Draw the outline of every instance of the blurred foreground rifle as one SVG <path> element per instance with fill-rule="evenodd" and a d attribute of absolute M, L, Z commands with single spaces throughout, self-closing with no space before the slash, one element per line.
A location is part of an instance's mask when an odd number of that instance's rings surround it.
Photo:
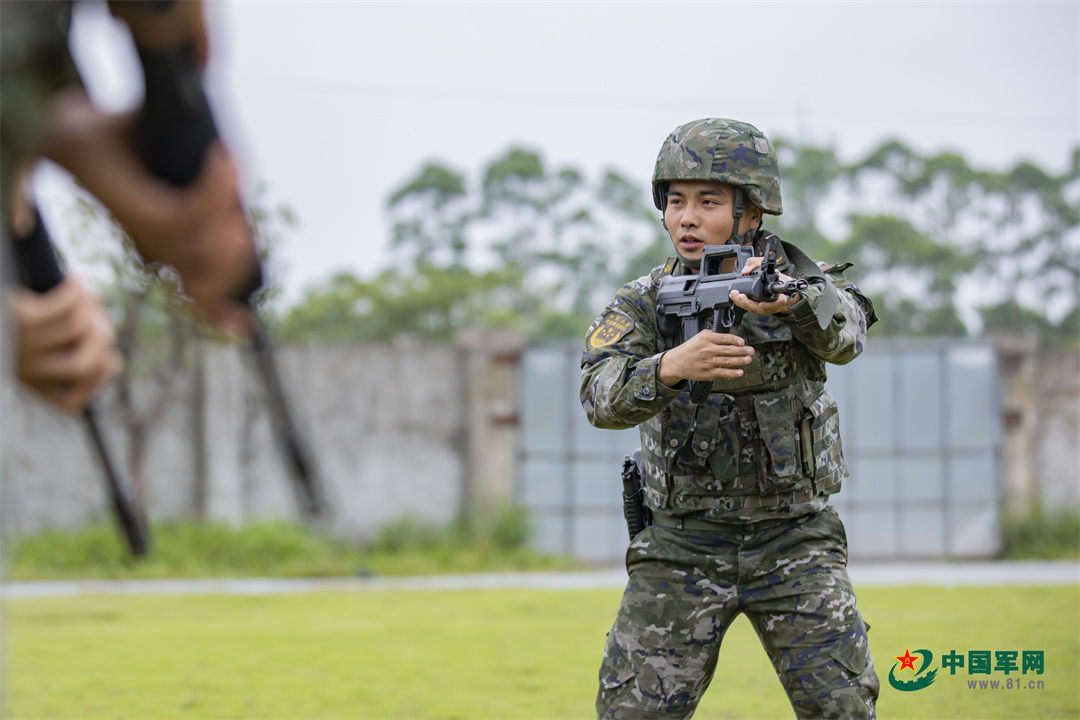
<path fill-rule="evenodd" d="M 151 48 L 132 31 L 145 77 L 145 99 L 140 128 L 147 165 L 153 173 L 178 187 L 190 184 L 198 174 L 209 146 L 218 138 L 218 131 L 204 90 L 193 41 L 186 41 L 167 49 Z M 262 285 L 262 272 L 257 257 L 252 277 L 235 299 L 250 308 L 253 321 L 251 348 L 267 391 L 274 426 L 285 447 L 296 497 L 302 516 L 309 521 L 320 517 L 326 509 L 324 491 L 315 473 L 308 450 L 295 425 L 280 379 L 272 347 L 266 329 L 253 308 L 252 298 Z M 139 5 L 167 20 L 167 12 L 186 10 L 184 2 L 143 0 Z"/>
<path fill-rule="evenodd" d="M 112 509 L 131 555 L 137 557 L 144 555 L 148 549 L 148 528 L 144 527 L 136 508 L 130 483 L 121 475 L 109 452 L 99 425 L 93 404 L 84 409 L 83 420 L 89 432 L 104 475 Z M 26 238 L 15 238 L 12 244 L 19 281 L 31 291 L 45 293 L 61 283 L 64 277 L 54 252 L 49 236 L 39 213 L 35 213 L 35 223 L 32 232 Z"/>
<path fill-rule="evenodd" d="M 781 294 L 793 294 L 805 291 L 810 286 L 805 278 L 782 282 L 776 267 L 780 239 L 772 235 L 760 267 L 745 276 L 742 271 L 748 259 L 753 256 L 753 247 L 746 245 L 708 245 L 704 247 L 699 275 L 666 276 L 662 279 L 657 294 L 657 317 L 660 333 L 675 345 L 682 344 L 706 328 L 716 332 L 730 332 L 744 311 L 736 307 L 729 296 L 733 289 L 755 300 L 767 302 L 775 300 Z M 713 381 L 690 381 L 691 402 L 703 403 L 711 391 Z"/>

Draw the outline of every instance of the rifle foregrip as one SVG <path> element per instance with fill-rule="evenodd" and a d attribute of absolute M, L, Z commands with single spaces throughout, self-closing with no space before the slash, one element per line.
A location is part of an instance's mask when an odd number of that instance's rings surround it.
<path fill-rule="evenodd" d="M 189 185 L 198 175 L 206 152 L 212 142 L 218 138 L 218 131 L 202 83 L 193 44 L 186 44 L 168 51 L 153 51 L 140 47 L 138 52 L 145 76 L 145 98 L 141 121 L 141 130 L 147 164 L 155 174 L 177 186 Z"/>
<path fill-rule="evenodd" d="M 61 283 L 64 276 L 39 212 L 35 208 L 34 228 L 26 238 L 14 238 L 12 244 L 16 263 L 19 282 L 30 290 L 39 293 L 45 293 Z"/>

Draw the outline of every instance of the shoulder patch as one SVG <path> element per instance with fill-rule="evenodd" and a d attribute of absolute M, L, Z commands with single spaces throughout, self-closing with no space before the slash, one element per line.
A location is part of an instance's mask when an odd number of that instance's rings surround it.
<path fill-rule="evenodd" d="M 634 328 L 634 322 L 624 314 L 609 310 L 604 315 L 600 323 L 589 336 L 588 341 L 590 348 L 597 349 L 611 345 L 624 337 Z"/>

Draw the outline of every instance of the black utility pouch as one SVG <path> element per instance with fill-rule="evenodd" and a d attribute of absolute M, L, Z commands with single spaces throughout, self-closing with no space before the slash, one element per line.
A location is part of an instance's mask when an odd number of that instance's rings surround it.
<path fill-rule="evenodd" d="M 622 473 L 623 491 L 623 508 L 630 539 L 632 539 L 643 530 L 652 524 L 652 512 L 644 503 L 644 491 L 641 474 L 641 450 L 637 449 L 630 455 L 625 456 Z"/>

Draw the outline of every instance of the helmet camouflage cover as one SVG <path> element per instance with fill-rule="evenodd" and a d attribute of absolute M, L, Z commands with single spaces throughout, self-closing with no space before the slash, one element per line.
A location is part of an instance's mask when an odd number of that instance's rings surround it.
<path fill-rule="evenodd" d="M 725 119 L 708 118 L 691 122 L 678 127 L 668 136 L 659 153 L 653 175 L 653 196 L 656 207 L 663 211 L 666 206 L 667 182 L 679 180 L 701 180 L 718 182 L 740 187 L 751 201 L 766 213 L 777 215 L 782 213 L 779 171 L 775 150 L 763 133 L 751 124 Z"/>

